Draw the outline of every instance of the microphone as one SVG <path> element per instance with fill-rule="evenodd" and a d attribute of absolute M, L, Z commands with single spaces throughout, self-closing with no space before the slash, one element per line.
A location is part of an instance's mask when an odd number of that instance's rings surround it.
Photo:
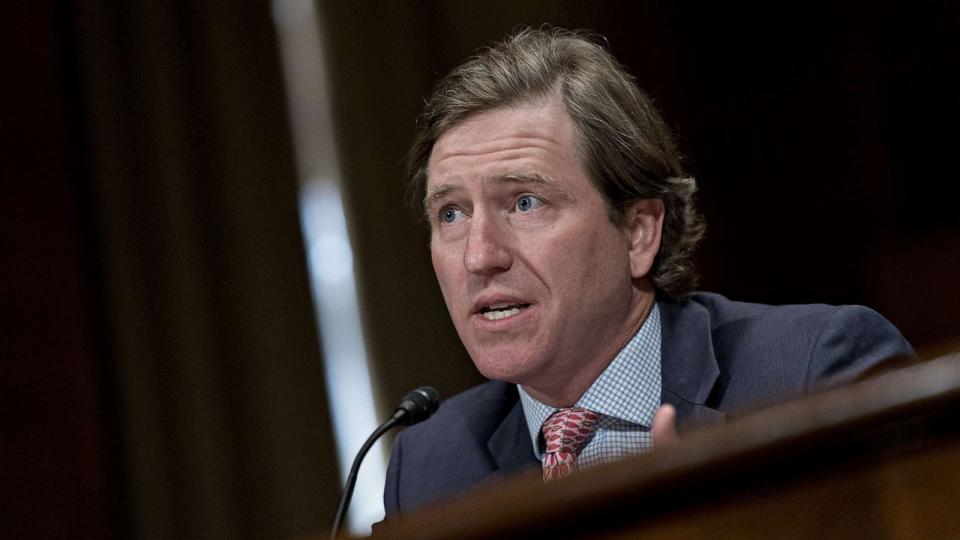
<path fill-rule="evenodd" d="M 379 437 L 391 429 L 399 425 L 409 426 L 418 423 L 427 419 L 435 413 L 439 406 L 440 398 L 438 392 L 430 386 L 421 386 L 403 396 L 392 417 L 379 426 L 369 437 L 360 449 L 353 463 L 347 478 L 346 485 L 340 499 L 330 539 L 335 540 L 339 535 L 343 519 L 347 512 L 355 486 L 360 466 L 366 454 Z"/>
<path fill-rule="evenodd" d="M 406 426 L 412 425 L 427 419 L 438 410 L 440 400 L 438 392 L 433 388 L 429 386 L 421 386 L 405 395 L 395 410 L 393 417 Z"/>

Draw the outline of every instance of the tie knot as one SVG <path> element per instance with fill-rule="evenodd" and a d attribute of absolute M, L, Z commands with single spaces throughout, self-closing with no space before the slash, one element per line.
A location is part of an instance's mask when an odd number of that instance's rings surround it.
<path fill-rule="evenodd" d="M 557 411 L 546 420 L 542 427 L 542 431 L 546 445 L 546 452 L 544 460 L 544 479 L 549 480 L 565 476 L 571 472 L 577 457 L 582 449 L 591 438 L 596 427 L 599 415 L 591 411 L 577 407 L 571 407 Z"/>

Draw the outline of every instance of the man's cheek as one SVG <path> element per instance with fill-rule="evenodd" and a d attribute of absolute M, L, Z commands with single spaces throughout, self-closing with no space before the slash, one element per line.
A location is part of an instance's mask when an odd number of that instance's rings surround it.
<path fill-rule="evenodd" d="M 435 275 L 439 285 L 445 297 L 449 294 L 453 292 L 453 287 L 458 281 L 450 261 L 448 257 L 433 254 L 432 259 Z"/>

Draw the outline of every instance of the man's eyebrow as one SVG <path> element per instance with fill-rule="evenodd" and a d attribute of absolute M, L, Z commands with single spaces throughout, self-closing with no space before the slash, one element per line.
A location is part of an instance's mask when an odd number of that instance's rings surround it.
<path fill-rule="evenodd" d="M 495 184 L 531 184 L 544 187 L 551 190 L 562 199 L 567 200 L 572 200 L 573 198 L 568 192 L 555 182 L 548 179 L 536 172 L 515 172 L 491 177 L 488 181 Z M 457 190 L 458 186 L 451 184 L 442 184 L 432 187 L 423 199 L 423 207 L 425 211 L 429 211 L 437 200 L 441 199 L 451 192 Z"/>
<path fill-rule="evenodd" d="M 520 173 L 511 173 L 496 177 L 491 180 L 495 183 L 532 184 L 544 187 L 549 189 L 562 199 L 567 200 L 573 200 L 572 196 L 557 183 L 547 178 L 536 172 L 522 172 Z"/>
<path fill-rule="evenodd" d="M 442 198 L 452 191 L 456 189 L 456 186 L 452 184 L 441 184 L 432 188 L 431 188 L 424 198 L 423 203 L 423 208 L 425 212 L 429 212 L 437 200 Z"/>

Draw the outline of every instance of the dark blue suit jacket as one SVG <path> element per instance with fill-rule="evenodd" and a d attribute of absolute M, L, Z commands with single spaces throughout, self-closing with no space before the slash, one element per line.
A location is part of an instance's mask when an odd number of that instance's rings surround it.
<path fill-rule="evenodd" d="M 680 302 L 659 299 L 662 328 L 662 403 L 671 403 L 677 408 L 679 428 L 723 420 L 727 415 L 761 403 L 803 396 L 818 386 L 830 386 L 851 380 L 886 359 L 914 355 L 911 347 L 895 327 L 876 312 L 861 306 L 837 306 L 817 305 L 775 306 L 735 302 L 711 293 L 693 293 Z M 535 457 L 516 388 L 513 384 L 490 381 L 447 400 L 431 419 L 408 429 L 395 438 L 383 497 L 388 518 L 512 472 L 540 464 Z"/>

